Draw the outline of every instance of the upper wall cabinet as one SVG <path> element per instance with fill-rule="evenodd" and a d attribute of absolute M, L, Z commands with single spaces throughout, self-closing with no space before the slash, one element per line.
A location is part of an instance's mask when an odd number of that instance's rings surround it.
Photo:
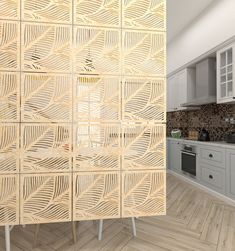
<path fill-rule="evenodd" d="M 167 85 L 167 110 L 168 112 L 184 110 L 189 109 L 186 107 L 182 107 L 181 105 L 188 102 L 194 98 L 195 89 L 196 73 L 195 69 L 193 68 L 187 68 L 179 72 L 168 78 Z"/>
<path fill-rule="evenodd" d="M 235 43 L 222 49 L 217 52 L 217 103 L 222 103 L 235 102 L 235 84 L 234 80 L 235 68 Z"/>

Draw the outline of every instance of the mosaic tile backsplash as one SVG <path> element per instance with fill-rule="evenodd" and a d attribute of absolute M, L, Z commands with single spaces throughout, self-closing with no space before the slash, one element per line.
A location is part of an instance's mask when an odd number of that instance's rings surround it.
<path fill-rule="evenodd" d="M 167 136 L 171 136 L 170 135 L 171 130 L 177 128 L 182 131 L 182 137 L 188 137 L 189 130 L 196 130 L 200 132 L 201 129 L 204 128 L 209 132 L 211 141 L 217 141 L 224 140 L 224 136 L 228 131 L 235 130 L 235 126 L 225 121 L 225 118 L 235 117 L 235 105 L 221 104 L 212 104 L 208 105 L 201 106 L 200 110 L 187 111 L 167 112 Z"/>

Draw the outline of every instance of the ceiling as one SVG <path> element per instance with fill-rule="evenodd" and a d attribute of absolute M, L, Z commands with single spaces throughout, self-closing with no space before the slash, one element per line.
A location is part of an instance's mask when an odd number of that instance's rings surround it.
<path fill-rule="evenodd" d="M 167 30 L 168 44 L 175 37 L 186 27 L 198 16 L 202 13 L 204 9 L 208 7 L 211 3 L 217 1 L 215 0 L 167 0 Z"/>

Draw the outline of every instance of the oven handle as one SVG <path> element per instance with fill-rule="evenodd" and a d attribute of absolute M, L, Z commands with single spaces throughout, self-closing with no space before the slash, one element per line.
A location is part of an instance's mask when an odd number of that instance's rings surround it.
<path fill-rule="evenodd" d="M 196 156 L 196 153 L 192 153 L 184 151 L 181 151 L 181 153 L 192 156 Z"/>

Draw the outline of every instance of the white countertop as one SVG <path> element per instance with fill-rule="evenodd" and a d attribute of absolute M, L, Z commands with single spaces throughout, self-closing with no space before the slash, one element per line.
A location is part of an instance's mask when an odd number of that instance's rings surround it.
<path fill-rule="evenodd" d="M 204 145 L 217 147 L 228 148 L 235 149 L 235 144 L 229 143 L 224 142 L 226 141 L 202 141 L 190 140 L 183 138 L 177 138 L 167 137 L 168 140 L 183 141 L 181 142 L 185 144 L 189 143 L 187 144 L 198 145 Z"/>

